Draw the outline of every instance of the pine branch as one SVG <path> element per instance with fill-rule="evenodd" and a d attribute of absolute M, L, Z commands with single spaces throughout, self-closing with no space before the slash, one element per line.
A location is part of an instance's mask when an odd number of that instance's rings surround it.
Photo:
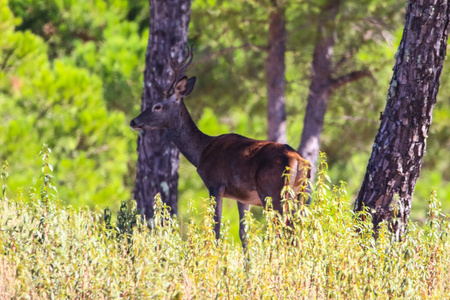
<path fill-rule="evenodd" d="M 367 77 L 373 77 L 372 73 L 370 70 L 366 69 L 364 70 L 354 71 L 347 74 L 341 76 L 335 79 L 331 79 L 330 88 L 331 91 L 335 90 L 351 82 Z"/>

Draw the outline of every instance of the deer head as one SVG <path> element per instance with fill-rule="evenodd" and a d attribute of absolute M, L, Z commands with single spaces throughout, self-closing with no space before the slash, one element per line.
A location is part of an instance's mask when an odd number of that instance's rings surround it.
<path fill-rule="evenodd" d="M 131 128 L 135 130 L 148 129 L 162 129 L 175 127 L 180 116 L 183 104 L 182 102 L 184 97 L 188 96 L 192 91 L 194 87 L 196 78 L 194 77 L 188 79 L 185 75 L 180 80 L 179 77 L 185 70 L 192 61 L 193 57 L 193 50 L 192 46 L 188 50 L 187 55 L 180 64 L 176 65 L 169 60 L 169 63 L 174 73 L 172 83 L 168 89 L 162 88 L 155 80 L 155 86 L 163 93 L 163 98 L 151 107 L 148 108 L 130 122 Z"/>

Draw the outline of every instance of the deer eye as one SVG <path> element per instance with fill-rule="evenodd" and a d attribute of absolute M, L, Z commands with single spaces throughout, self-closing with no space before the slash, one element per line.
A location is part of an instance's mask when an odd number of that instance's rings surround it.
<path fill-rule="evenodd" d="M 154 106 L 153 107 L 153 111 L 160 111 L 162 108 L 162 106 L 158 104 Z"/>

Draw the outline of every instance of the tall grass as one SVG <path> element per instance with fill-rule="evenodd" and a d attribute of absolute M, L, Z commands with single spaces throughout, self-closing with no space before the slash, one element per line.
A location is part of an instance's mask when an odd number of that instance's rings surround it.
<path fill-rule="evenodd" d="M 40 192 L 32 191 L 26 196 L 21 193 L 10 199 L 6 198 L 7 170 L 5 165 L 2 174 L 2 196 L 0 203 L 0 299 L 39 299 L 194 299 L 339 299 L 448 298 L 450 294 L 450 273 L 449 220 L 440 213 L 439 201 L 434 193 L 430 197 L 428 221 L 422 225 L 410 223 L 407 234 L 398 242 L 383 224 L 374 240 L 369 214 L 365 218 L 355 218 L 345 198 L 345 186 L 328 186 L 325 168 L 321 169 L 313 195 L 313 204 L 290 214 L 291 227 L 284 226 L 286 216 L 279 216 L 269 208 L 264 214 L 268 225 L 262 225 L 248 213 L 245 218 L 248 244 L 245 250 L 230 237 L 228 224 L 224 224 L 220 241 L 214 239 L 213 200 L 205 199 L 203 211 L 196 211 L 192 206 L 190 214 L 203 214 L 203 222 L 197 225 L 192 218 L 181 235 L 179 222 L 172 218 L 160 198 L 156 199 L 155 216 L 150 225 L 144 224 L 132 205 L 123 205 L 115 224 L 111 223 L 111 213 L 61 206 L 55 195 L 48 160 L 48 149 L 44 148 L 41 154 L 43 158 L 42 183 Z"/>

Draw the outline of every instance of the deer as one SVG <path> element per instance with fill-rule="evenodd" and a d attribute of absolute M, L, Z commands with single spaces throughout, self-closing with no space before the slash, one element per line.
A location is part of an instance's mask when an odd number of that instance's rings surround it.
<path fill-rule="evenodd" d="M 239 236 L 244 248 L 246 244 L 245 240 L 246 235 L 244 221 L 245 212 L 249 210 L 250 205 L 267 207 L 267 198 L 272 198 L 273 210 L 283 213 L 282 197 L 281 192 L 287 183 L 295 194 L 305 188 L 310 177 L 310 164 L 293 149 L 289 145 L 268 141 L 251 139 L 235 133 L 229 133 L 216 136 L 210 136 L 202 132 L 197 126 L 191 117 L 184 100 L 193 90 L 196 81 L 196 77 L 181 76 L 193 60 L 193 50 L 192 46 L 187 50 L 187 54 L 179 64 L 175 64 L 168 58 L 173 74 L 172 82 L 168 88 L 163 88 L 155 81 L 155 86 L 162 93 L 162 97 L 152 106 L 146 109 L 130 122 L 130 127 L 135 130 L 166 130 L 170 139 L 191 164 L 195 166 L 199 175 L 209 192 L 210 197 L 215 199 L 214 230 L 216 239 L 220 239 L 220 232 L 223 197 L 233 199 L 237 201 L 240 222 L 239 229 Z M 287 182 L 283 176 L 287 169 L 289 173 Z"/>

